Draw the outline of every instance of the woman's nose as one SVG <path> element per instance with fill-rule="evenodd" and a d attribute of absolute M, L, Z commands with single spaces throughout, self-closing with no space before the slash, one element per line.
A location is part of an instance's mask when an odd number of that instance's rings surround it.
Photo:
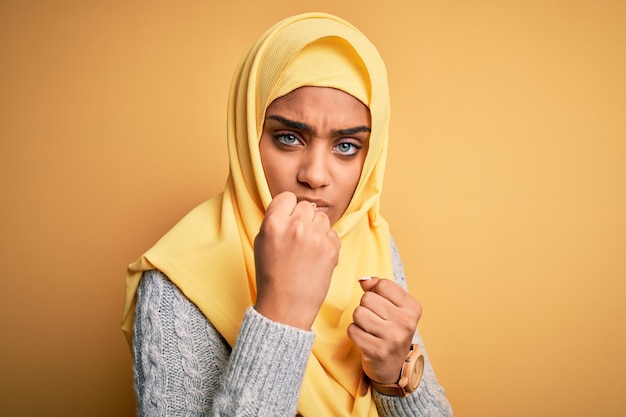
<path fill-rule="evenodd" d="M 324 187 L 330 185 L 330 175 L 327 157 L 321 149 L 317 149 L 315 150 L 311 150 L 304 155 L 298 172 L 297 179 L 299 183 L 304 184 L 313 189 Z"/>

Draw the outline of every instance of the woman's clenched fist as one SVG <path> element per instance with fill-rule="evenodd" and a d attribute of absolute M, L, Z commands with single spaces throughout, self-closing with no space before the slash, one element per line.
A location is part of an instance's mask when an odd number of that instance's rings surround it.
<path fill-rule="evenodd" d="M 269 319 L 306 330 L 310 330 L 329 288 L 332 273 L 338 261 L 340 242 L 338 235 L 331 227 L 328 216 L 323 212 L 317 211 L 315 205 L 307 201 L 298 202 L 296 196 L 290 192 L 284 192 L 275 196 L 269 206 L 254 244 L 257 290 L 256 310 Z"/>

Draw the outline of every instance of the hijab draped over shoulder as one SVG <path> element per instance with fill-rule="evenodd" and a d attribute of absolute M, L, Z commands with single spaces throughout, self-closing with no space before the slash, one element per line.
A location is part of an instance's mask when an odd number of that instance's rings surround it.
<path fill-rule="evenodd" d="M 270 28 L 252 47 L 237 67 L 231 86 L 228 107 L 228 127 L 229 175 L 223 192 L 192 210 L 136 262 L 129 265 L 122 328 L 131 344 L 136 292 L 143 271 L 157 269 L 163 272 L 200 310 L 230 344 L 234 347 L 245 310 L 255 303 L 256 289 L 253 243 L 272 197 L 264 173 L 259 152 L 259 143 L 267 107 L 276 99 L 302 86 L 315 86 L 336 88 L 352 95 L 368 106 L 371 114 L 371 132 L 369 148 L 357 188 L 345 213 L 334 227 L 342 241 L 339 262 L 333 273 L 330 288 L 313 326 L 316 335 L 312 354 L 308 361 L 298 406 L 299 412 L 305 416 L 324 416 L 377 415 L 375 404 L 363 378 L 360 352 L 347 335 L 347 328 L 363 293 L 357 278 L 368 275 L 392 278 L 389 231 L 387 224 L 378 212 L 387 150 L 389 115 L 389 99 L 386 69 L 378 52 L 366 37 L 348 22 L 328 14 L 310 13 L 287 18 Z"/>

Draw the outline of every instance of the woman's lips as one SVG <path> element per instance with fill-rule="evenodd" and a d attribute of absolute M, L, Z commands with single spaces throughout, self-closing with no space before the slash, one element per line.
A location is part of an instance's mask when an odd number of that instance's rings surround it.
<path fill-rule="evenodd" d="M 331 207 L 330 203 L 327 202 L 323 200 L 302 197 L 302 198 L 298 197 L 298 202 L 303 201 L 307 201 L 316 205 L 316 211 L 320 211 L 327 212 Z"/>

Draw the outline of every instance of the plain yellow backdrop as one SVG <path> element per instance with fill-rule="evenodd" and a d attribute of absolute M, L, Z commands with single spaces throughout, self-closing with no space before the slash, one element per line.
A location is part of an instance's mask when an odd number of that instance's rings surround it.
<path fill-rule="evenodd" d="M 376 43 L 388 66 L 392 99 L 391 146 L 382 208 L 403 255 L 411 292 L 425 307 L 420 327 L 439 379 L 447 391 L 457 417 L 588 416 L 626 416 L 626 162 L 626 3 L 622 1 L 372 1 L 368 0 L 131 2 L 127 1 L 4 1 L 0 2 L 0 251 L 2 289 L 0 293 L 0 416 L 130 416 L 134 414 L 130 352 L 119 328 L 126 267 L 192 207 L 221 190 L 226 179 L 225 112 L 230 77 L 242 53 L 266 28 L 282 17 L 305 11 L 328 11 L 350 20 Z"/>

